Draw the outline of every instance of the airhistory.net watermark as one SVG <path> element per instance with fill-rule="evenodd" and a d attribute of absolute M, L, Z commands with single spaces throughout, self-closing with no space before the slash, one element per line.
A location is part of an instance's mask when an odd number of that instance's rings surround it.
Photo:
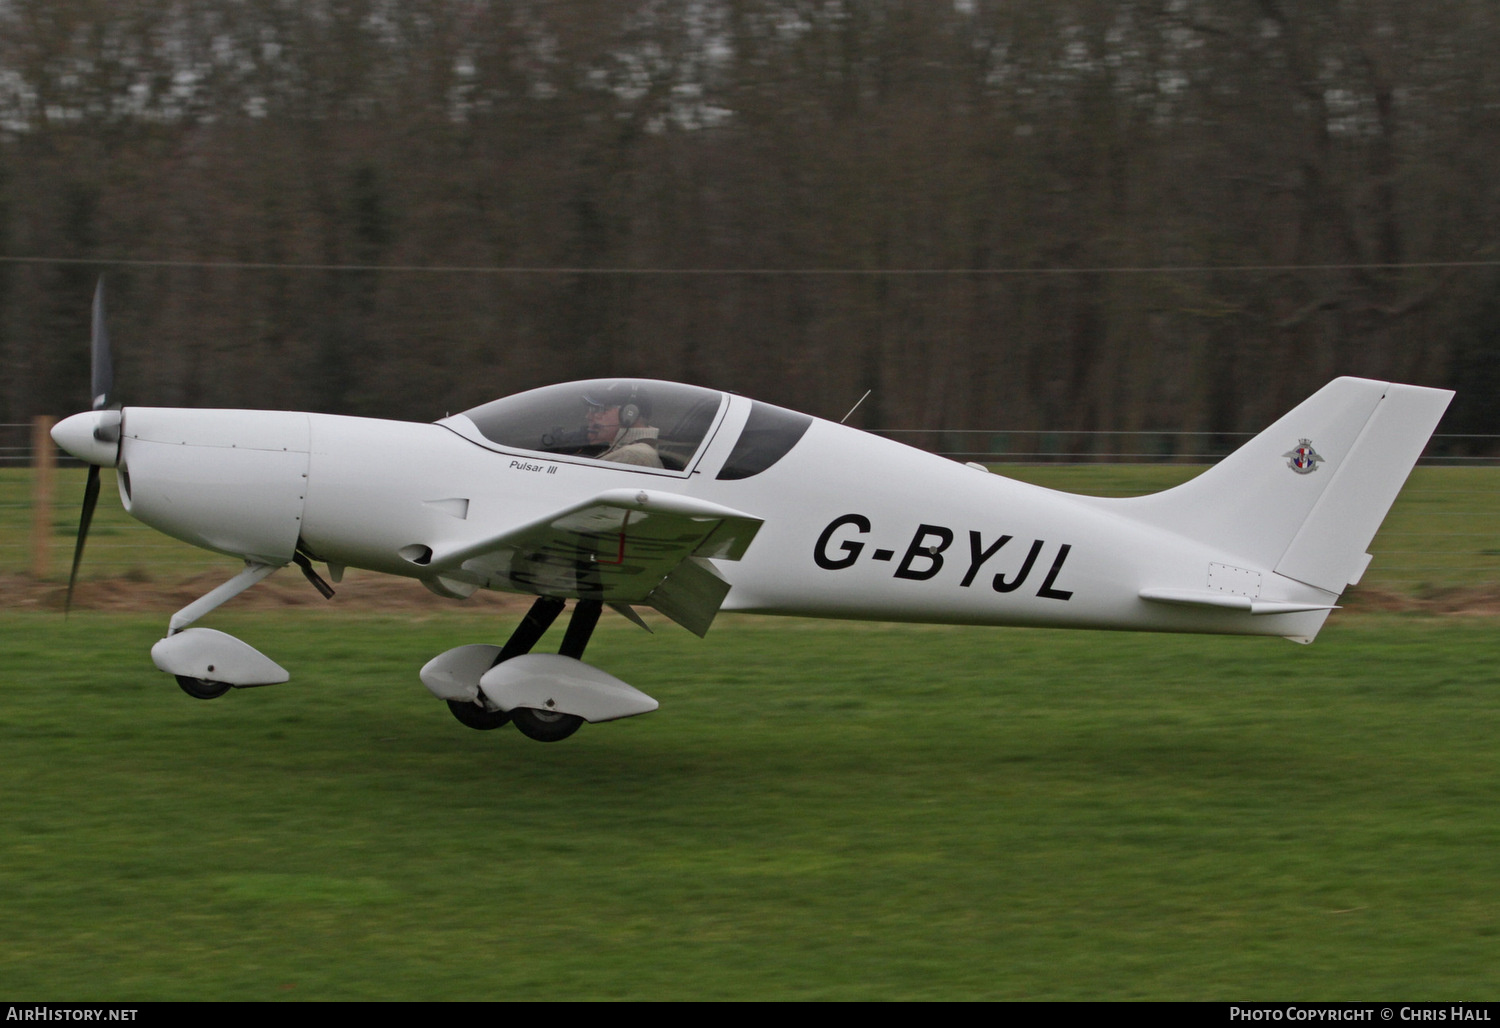
<path fill-rule="evenodd" d="M 137 1008 L 67 1006 L 38 1004 L 11 1005 L 6 1008 L 5 1021 L 135 1021 Z"/>

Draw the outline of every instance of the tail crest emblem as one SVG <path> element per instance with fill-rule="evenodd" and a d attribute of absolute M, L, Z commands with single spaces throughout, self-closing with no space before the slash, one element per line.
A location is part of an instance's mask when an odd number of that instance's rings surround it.
<path fill-rule="evenodd" d="M 1307 474 L 1316 470 L 1319 463 L 1326 460 L 1315 451 L 1309 439 L 1304 438 L 1298 440 L 1298 445 L 1293 449 L 1282 455 L 1287 458 L 1287 466 L 1299 474 Z"/>

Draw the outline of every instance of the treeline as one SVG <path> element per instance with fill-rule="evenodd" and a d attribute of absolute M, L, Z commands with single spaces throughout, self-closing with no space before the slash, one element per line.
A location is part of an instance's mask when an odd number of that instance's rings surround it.
<path fill-rule="evenodd" d="M 95 276 L 107 272 L 120 388 L 130 403 L 284 407 L 428 420 L 514 390 L 574 377 L 635 373 L 725 387 L 833 418 L 873 389 L 854 420 L 873 427 L 1249 430 L 1266 422 L 1334 374 L 1357 374 L 1459 388 L 1446 431 L 1500 431 L 1491 397 L 1500 380 L 1500 178 L 1500 6 L 1484 0 L 543 0 L 0 0 L 0 257 L 49 260 L 0 262 L 0 421 L 75 410 L 87 402 L 87 306 Z"/>

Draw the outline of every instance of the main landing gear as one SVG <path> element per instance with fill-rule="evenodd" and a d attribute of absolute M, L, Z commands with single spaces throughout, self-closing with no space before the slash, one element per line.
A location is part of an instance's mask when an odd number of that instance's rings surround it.
<path fill-rule="evenodd" d="M 583 663 L 580 659 L 601 615 L 601 600 L 578 600 L 557 654 L 534 654 L 530 652 L 563 611 L 565 600 L 544 596 L 537 599 L 504 646 L 477 644 L 456 647 L 432 659 L 421 671 L 422 682 L 438 697 L 445 700 L 455 718 L 468 727 L 487 731 L 511 722 L 527 738 L 550 743 L 570 737 L 585 721 L 594 723 L 627 717 L 657 709 L 656 700 L 603 671 Z"/>
<path fill-rule="evenodd" d="M 583 723 L 583 718 L 562 711 L 524 707 L 516 707 L 508 711 L 492 710 L 485 706 L 482 693 L 472 701 L 448 700 L 448 705 L 455 718 L 468 727 L 489 731 L 512 721 L 518 730 L 531 739 L 545 742 L 560 741 L 574 734 Z M 565 608 L 565 600 L 551 597 L 539 597 L 492 661 L 491 669 L 513 658 L 529 653 Z M 580 600 L 576 603 L 559 651 L 560 655 L 577 660 L 581 658 L 602 612 L 602 603 L 597 600 Z"/>

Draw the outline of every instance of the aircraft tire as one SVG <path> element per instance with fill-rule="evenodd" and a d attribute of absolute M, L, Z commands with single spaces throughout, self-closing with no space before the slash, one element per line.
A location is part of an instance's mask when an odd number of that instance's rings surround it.
<path fill-rule="evenodd" d="M 209 700 L 221 697 L 231 688 L 231 684 L 186 676 L 176 675 L 176 680 L 182 690 L 191 697 L 202 700 Z"/>
<path fill-rule="evenodd" d="M 478 730 L 492 730 L 502 727 L 511 720 L 511 713 L 504 711 L 491 711 L 473 702 L 448 700 L 447 704 L 454 717 L 461 723 L 470 728 Z"/>
<path fill-rule="evenodd" d="M 514 724 L 521 733 L 531 739 L 541 742 L 549 742 L 560 741 L 569 737 L 582 725 L 583 719 L 575 715 L 522 707 L 518 707 L 511 712 Z"/>

